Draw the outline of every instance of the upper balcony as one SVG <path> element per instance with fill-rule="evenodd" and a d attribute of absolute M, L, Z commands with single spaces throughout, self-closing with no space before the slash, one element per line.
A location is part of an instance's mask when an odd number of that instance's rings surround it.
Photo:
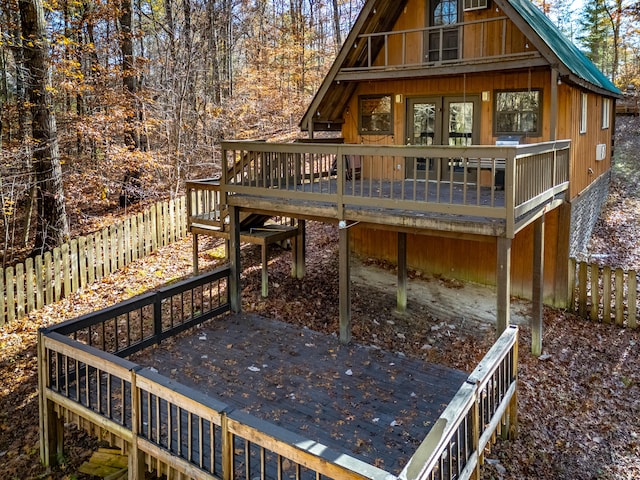
<path fill-rule="evenodd" d="M 469 147 L 379 146 L 309 143 L 286 144 L 233 141 L 223 143 L 223 178 L 189 183 L 189 225 L 216 226 L 223 229 L 226 221 L 225 206 L 232 205 L 260 214 L 372 224 L 397 229 L 423 229 L 513 238 L 517 232 L 545 210 L 556 207 L 569 183 L 570 142 L 566 140 L 519 146 L 475 146 Z"/>
<path fill-rule="evenodd" d="M 540 53 L 532 47 L 521 32 L 507 16 L 476 19 L 451 24 L 429 27 L 360 34 L 357 39 L 335 78 L 336 81 L 343 81 L 388 78 L 405 78 L 417 76 L 442 75 L 444 70 L 449 74 L 513 68 L 529 68 L 547 63 Z"/>

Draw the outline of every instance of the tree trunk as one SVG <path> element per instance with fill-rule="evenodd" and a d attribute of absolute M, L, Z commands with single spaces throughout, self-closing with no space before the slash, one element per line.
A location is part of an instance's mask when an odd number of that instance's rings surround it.
<path fill-rule="evenodd" d="M 333 0 L 333 17 L 335 36 L 335 42 L 336 54 L 341 47 L 342 43 L 339 11 L 338 0 Z"/>
<path fill-rule="evenodd" d="M 37 187 L 37 232 L 34 250 L 43 251 L 63 243 L 69 236 L 69 230 L 65 208 L 61 166 L 60 162 L 55 117 L 53 112 L 51 94 L 51 74 L 49 66 L 48 43 L 45 34 L 45 24 L 42 0 L 19 0 L 19 7 L 21 18 L 22 36 L 25 40 L 23 49 L 24 53 L 25 69 L 28 74 L 26 80 L 26 88 L 31 106 L 34 168 Z"/>
<path fill-rule="evenodd" d="M 128 116 L 129 120 L 127 127 L 124 133 L 125 139 L 125 144 L 131 149 L 139 149 L 140 145 L 138 130 L 136 127 L 136 123 L 138 116 L 138 109 L 136 96 L 137 90 L 133 50 L 132 13 L 132 0 L 121 0 L 121 7 L 120 23 L 121 29 L 121 38 L 120 42 L 122 57 L 123 84 L 129 103 L 130 112 Z"/>

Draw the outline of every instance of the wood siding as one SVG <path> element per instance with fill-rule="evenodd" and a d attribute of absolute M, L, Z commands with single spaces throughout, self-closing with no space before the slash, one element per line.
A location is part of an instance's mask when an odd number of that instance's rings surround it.
<path fill-rule="evenodd" d="M 408 264 L 410 268 L 433 275 L 438 275 L 447 278 L 489 285 L 496 285 L 496 237 L 479 237 L 475 240 L 465 238 L 439 237 L 434 234 L 409 234 L 407 240 Z M 530 225 L 516 235 L 512 245 L 512 295 L 524 298 L 531 298 L 532 290 L 533 238 L 533 225 Z M 351 231 L 351 247 L 361 256 L 379 258 L 393 264 L 397 263 L 397 232 L 354 227 Z M 565 262 L 563 259 L 558 260 L 558 211 L 554 210 L 545 216 L 544 303 L 555 304 L 565 299 L 556 298 L 555 283 L 557 261 Z"/>

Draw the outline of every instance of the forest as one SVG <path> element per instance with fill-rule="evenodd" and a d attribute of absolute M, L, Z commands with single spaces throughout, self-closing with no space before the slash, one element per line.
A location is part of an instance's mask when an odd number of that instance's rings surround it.
<path fill-rule="evenodd" d="M 72 234 L 94 230 L 104 216 L 152 200 L 174 197 L 182 192 L 185 178 L 210 177 L 218 173 L 217 147 L 220 140 L 233 138 L 289 140 L 300 135 L 298 122 L 335 57 L 365 0 L 54 0 L 6 0 L 0 7 L 0 101 L 2 105 L 0 128 L 0 183 L 1 221 L 0 256 L 3 267 L 64 242 Z M 582 4 L 563 0 L 536 2 L 594 61 L 624 91 L 633 94 L 640 85 L 640 32 L 638 28 L 640 3 L 627 0 L 599 0 Z"/>

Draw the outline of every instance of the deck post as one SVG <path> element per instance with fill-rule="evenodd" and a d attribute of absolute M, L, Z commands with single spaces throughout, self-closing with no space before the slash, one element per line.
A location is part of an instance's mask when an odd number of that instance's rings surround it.
<path fill-rule="evenodd" d="M 571 300 L 573 292 L 573 284 L 570 285 L 572 278 L 569 273 L 570 252 L 571 204 L 565 202 L 556 210 L 558 211 L 556 247 L 555 276 L 553 306 L 560 308 L 566 308 L 571 305 Z"/>
<path fill-rule="evenodd" d="M 240 224 L 239 211 L 238 207 L 229 206 L 230 230 L 230 247 L 229 251 L 230 273 L 229 281 L 230 303 L 231 310 L 235 313 L 240 313 L 241 309 L 241 287 L 240 274 L 241 270 L 240 249 Z"/>
<path fill-rule="evenodd" d="M 407 308 L 407 234 L 404 232 L 398 232 L 397 265 L 398 263 L 397 280 L 397 310 L 402 313 L 406 312 Z"/>
<path fill-rule="evenodd" d="M 298 218 L 298 230 L 296 235 L 293 239 L 293 255 L 292 270 L 291 274 L 293 278 L 301 279 L 305 277 L 306 271 L 306 221 Z"/>
<path fill-rule="evenodd" d="M 141 421 L 141 416 L 139 392 L 137 388 L 136 381 L 137 375 L 136 371 L 142 368 L 138 366 L 131 370 L 131 414 L 132 436 L 132 440 L 128 447 L 129 452 L 128 459 L 128 476 L 129 480 L 145 480 L 145 460 L 144 453 L 138 447 L 138 442 L 139 428 Z"/>
<path fill-rule="evenodd" d="M 339 304 L 340 342 L 344 344 L 350 343 L 352 334 L 351 329 L 351 300 L 350 259 L 349 228 L 341 221 L 339 227 Z"/>
<path fill-rule="evenodd" d="M 497 277 L 496 281 L 497 287 L 496 334 L 498 338 L 506 329 L 510 322 L 510 315 L 511 269 L 511 247 L 512 239 L 504 237 L 498 237 L 497 242 L 497 266 L 496 271 Z"/>
<path fill-rule="evenodd" d="M 49 401 L 46 396 L 46 390 L 48 386 L 48 361 L 42 337 L 44 330 L 40 330 L 37 337 L 38 367 L 39 401 L 40 446 L 40 456 L 42 464 L 47 467 L 55 466 L 63 456 L 64 438 L 64 425 L 63 420 L 59 418 L 55 411 L 53 402 Z"/>
<path fill-rule="evenodd" d="M 534 241 L 533 260 L 532 303 L 532 342 L 531 349 L 533 355 L 540 356 L 542 352 L 543 318 L 543 300 L 544 278 L 544 244 L 545 218 L 544 215 L 534 221 Z"/>
<path fill-rule="evenodd" d="M 265 238 L 261 246 L 261 260 L 262 264 L 261 269 L 261 294 L 263 298 L 268 298 L 268 244 Z"/>
<path fill-rule="evenodd" d="M 192 239 L 193 261 L 193 276 L 197 276 L 199 272 L 198 265 L 198 237 L 197 233 L 192 233 Z"/>

